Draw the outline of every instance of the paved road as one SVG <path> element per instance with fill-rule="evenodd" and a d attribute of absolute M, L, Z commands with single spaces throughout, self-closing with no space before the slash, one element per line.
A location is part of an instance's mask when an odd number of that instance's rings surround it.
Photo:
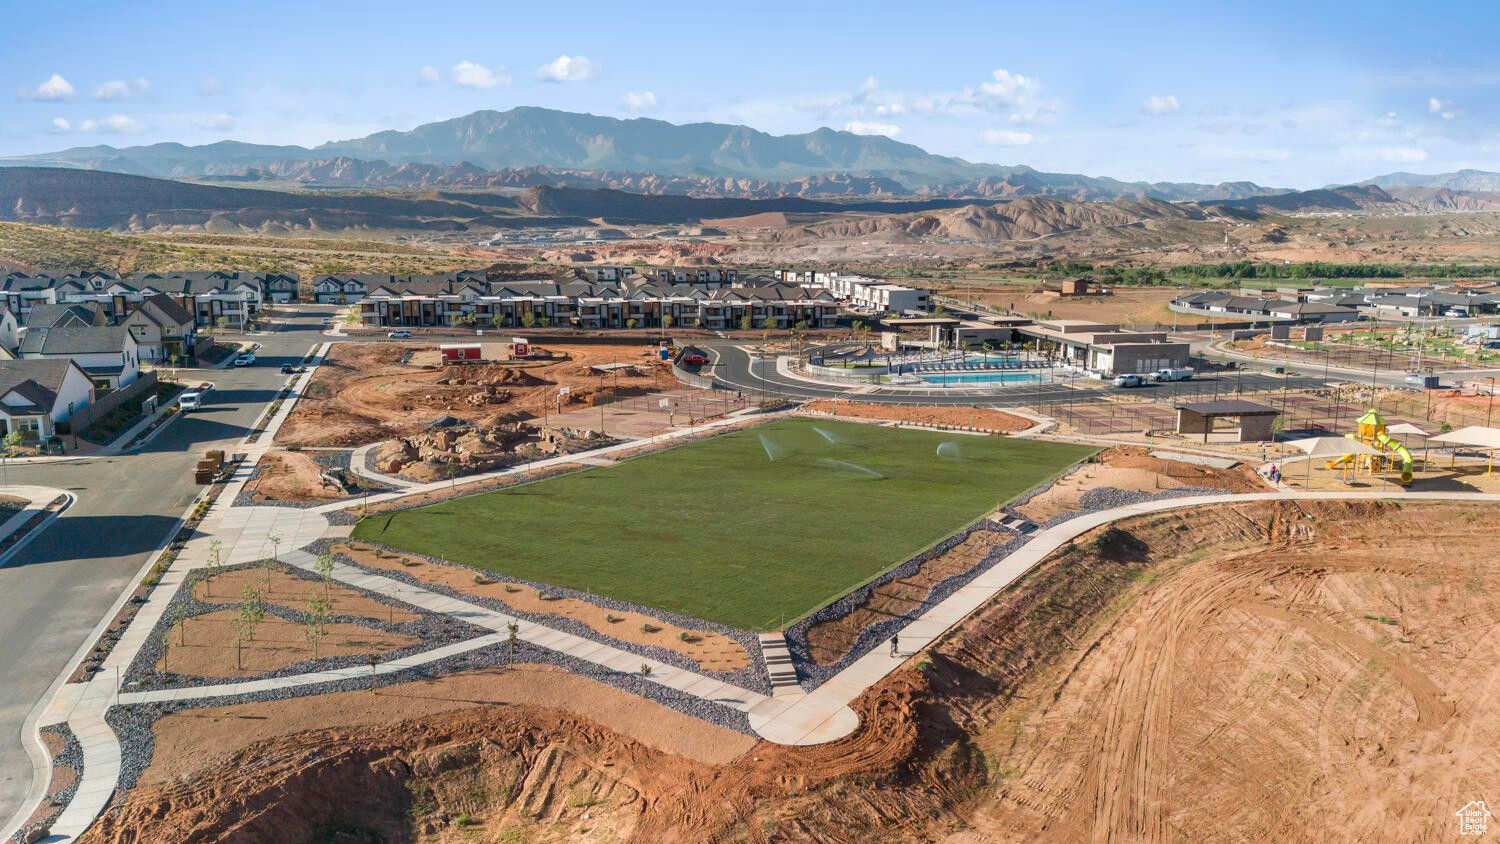
<path fill-rule="evenodd" d="M 191 470 L 205 448 L 228 446 L 242 438 L 287 377 L 277 371 L 281 363 L 298 361 L 320 339 L 319 312 L 294 316 L 282 329 L 256 338 L 263 345 L 256 367 L 196 373 L 216 383 L 204 409 L 173 422 L 139 453 L 67 462 L 10 466 L 7 482 L 51 486 L 72 491 L 79 500 L 0 571 L 0 823 L 18 808 L 30 785 L 31 767 L 20 739 L 24 719 L 143 563 L 167 539 L 170 528 L 200 489 L 192 481 Z"/>
<path fill-rule="evenodd" d="M 753 359 L 745 349 L 728 343 L 699 343 L 710 352 L 711 363 L 702 371 L 724 387 L 755 396 L 778 396 L 798 399 L 845 397 L 879 403 L 1003 407 L 1035 406 L 1039 403 L 1085 401 L 1128 391 L 1134 399 L 1205 399 L 1233 397 L 1237 390 L 1255 392 L 1306 389 L 1325 383 L 1320 377 L 1275 375 L 1261 372 L 1228 372 L 1199 377 L 1187 382 L 1148 385 L 1127 391 L 1086 379 L 1065 379 L 1057 383 L 1024 384 L 990 391 L 956 387 L 940 391 L 883 387 L 879 392 L 857 393 L 863 386 L 853 383 L 845 387 L 816 384 L 779 374 L 774 360 Z"/>

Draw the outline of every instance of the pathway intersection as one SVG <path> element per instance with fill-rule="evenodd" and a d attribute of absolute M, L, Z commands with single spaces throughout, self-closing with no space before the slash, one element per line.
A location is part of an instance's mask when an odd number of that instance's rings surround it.
<path fill-rule="evenodd" d="M 1275 500 L 1347 500 L 1370 499 L 1500 501 L 1500 493 L 1282 492 L 1206 495 L 1149 501 L 1086 514 L 1036 532 L 1026 544 L 899 629 L 900 652 L 892 654 L 882 642 L 810 692 L 781 680 L 771 685 L 776 694 L 768 695 L 546 625 L 518 618 L 476 603 L 350 565 L 336 564 L 330 576 L 336 581 L 489 631 L 478 636 L 375 663 L 375 676 L 389 675 L 505 642 L 514 622 L 519 640 L 685 694 L 744 714 L 755 734 L 779 744 L 808 745 L 834 741 L 855 732 L 860 720 L 849 703 L 917 655 L 1055 551 L 1084 532 L 1118 519 L 1178 508 Z M 302 549 L 323 538 L 348 536 L 349 526 L 331 523 L 329 516 L 338 511 L 552 465 L 587 463 L 642 445 L 630 441 L 588 453 L 538 461 L 530 466 L 428 484 L 406 484 L 398 491 L 316 507 L 238 506 L 234 503 L 329 348 L 324 344 L 309 371 L 292 379 L 290 392 L 259 437 L 238 447 L 245 456 L 193 538 L 175 558 L 91 680 L 61 685 L 32 728 L 66 723 L 83 747 L 83 773 L 73 798 L 52 826 L 49 841 L 69 841 L 83 833 L 114 796 L 121 772 L 121 745 L 105 716 L 113 706 L 207 700 L 281 689 L 302 689 L 315 694 L 322 685 L 370 675 L 372 668 L 355 666 L 276 677 L 172 689 L 132 691 L 121 680 L 156 628 L 173 597 L 194 570 L 208 565 L 212 540 L 221 543 L 223 564 L 249 563 L 276 554 L 283 563 L 312 571 L 316 556 Z M 657 439 L 683 438 L 746 421 L 737 415 L 688 430 L 678 430 Z"/>

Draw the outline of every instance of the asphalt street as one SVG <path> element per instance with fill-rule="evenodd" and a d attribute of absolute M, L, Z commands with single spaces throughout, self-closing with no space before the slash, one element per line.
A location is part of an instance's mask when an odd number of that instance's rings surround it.
<path fill-rule="evenodd" d="M 31 768 L 20 737 L 24 719 L 150 555 L 162 546 L 177 519 L 201 489 L 193 482 L 192 469 L 204 450 L 215 447 L 229 448 L 242 438 L 288 377 L 278 373 L 279 364 L 299 361 L 321 339 L 319 319 L 332 309 L 299 313 L 271 332 L 250 338 L 263 344 L 255 367 L 219 370 L 183 370 L 183 378 L 214 382 L 203 409 L 173 421 L 140 452 L 94 459 L 10 466 L 5 472 L 8 483 L 45 485 L 70 490 L 78 501 L 0 571 L 0 756 L 0 822 L 18 808 L 30 785 Z"/>
<path fill-rule="evenodd" d="M 858 392 L 865 386 L 854 382 L 845 387 L 812 383 L 777 373 L 775 360 L 755 358 L 741 347 L 723 343 L 698 343 L 709 352 L 710 362 L 700 374 L 711 375 L 719 386 L 754 396 L 780 397 L 800 399 L 841 397 L 876 403 L 1005 407 L 1033 406 L 1039 403 L 1087 401 L 1122 392 L 1121 388 L 1084 378 L 1063 378 L 1054 383 L 1021 384 L 996 390 L 980 390 L 958 387 L 941 390 L 918 390 L 883 387 L 877 392 Z M 1324 379 L 1310 375 L 1282 375 L 1249 370 L 1212 373 L 1183 382 L 1149 384 L 1128 391 L 1137 399 L 1205 399 L 1234 397 L 1237 390 L 1249 393 L 1304 389 L 1323 385 Z"/>

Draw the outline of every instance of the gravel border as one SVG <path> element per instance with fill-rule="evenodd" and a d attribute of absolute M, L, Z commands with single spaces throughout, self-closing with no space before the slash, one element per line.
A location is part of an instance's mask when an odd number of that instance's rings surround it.
<path fill-rule="evenodd" d="M 52 758 L 50 771 L 60 766 L 72 770 L 75 775 L 73 783 L 61 791 L 44 795 L 47 802 L 42 804 L 52 809 L 45 819 L 30 823 L 17 830 L 9 840 L 18 844 L 24 844 L 35 831 L 48 828 L 61 814 L 76 795 L 83 773 L 83 752 L 77 737 L 65 722 L 40 728 L 39 733 L 60 735 L 64 741 L 63 749 L 57 756 Z"/>
<path fill-rule="evenodd" d="M 105 719 L 114 730 L 121 746 L 121 772 L 113 802 L 122 803 L 149 764 L 154 748 L 153 724 L 161 715 L 183 710 L 295 698 L 334 692 L 363 690 L 369 688 L 369 678 L 357 677 L 304 686 L 202 700 L 112 706 Z M 747 714 L 726 706 L 695 697 L 653 682 L 643 682 L 637 675 L 618 672 L 522 641 L 516 643 L 515 662 L 549 664 L 646 698 L 684 714 L 751 736 L 756 735 L 750 728 Z M 507 664 L 508 643 L 502 643 L 380 677 L 379 687 L 421 679 L 431 679 L 462 671 Z"/>
<path fill-rule="evenodd" d="M 165 652 L 174 609 L 181 605 L 189 618 L 236 606 L 237 600 L 227 596 L 223 602 L 206 603 L 193 596 L 194 585 L 214 574 L 260 568 L 256 562 L 222 567 L 217 573 L 201 567 L 192 571 L 167 605 L 164 613 L 123 676 L 124 691 L 131 692 L 189 688 L 287 676 L 366 664 L 368 656 L 361 654 L 304 660 L 266 673 L 242 677 L 202 677 L 156 672 L 155 666 Z M 487 635 L 493 632 L 444 615 L 429 612 L 412 605 L 341 583 L 341 587 L 358 593 L 382 604 L 419 615 L 415 621 L 395 623 L 358 615 L 330 615 L 328 623 L 352 623 L 373 629 L 416 637 L 419 643 L 406 648 L 381 653 L 382 661 L 423 652 L 439 646 Z M 298 611 L 267 603 L 267 615 L 295 622 L 303 615 Z M 316 586 L 320 579 L 302 569 L 278 563 L 275 568 Z"/>
<path fill-rule="evenodd" d="M 813 659 L 807 636 L 813 626 L 844 617 L 860 607 L 875 590 L 895 580 L 913 575 L 928 561 L 945 553 L 977 531 L 1004 529 L 987 518 L 973 524 L 887 572 L 876 580 L 866 584 L 793 624 L 784 632 L 803 690 L 811 691 L 830 679 L 921 615 L 1027 544 L 1039 531 L 1084 515 L 1136 503 L 1182 497 L 1231 493 L 1223 489 L 1185 487 L 1153 493 L 1133 492 L 1112 487 L 1104 487 L 1087 491 L 1079 498 L 1079 510 L 1059 514 L 1039 524 L 1037 530 L 1016 535 L 1003 544 L 993 548 L 974 566 L 933 585 L 927 596 L 907 614 L 892 617 L 862 629 L 851 649 L 833 664 L 820 665 Z M 1049 482 L 1016 499 L 1001 511 L 1008 516 L 1025 519 L 1014 511 L 1053 484 Z"/>
<path fill-rule="evenodd" d="M 337 544 L 354 540 L 393 554 L 421 560 L 430 565 L 447 566 L 488 578 L 501 579 L 551 594 L 585 601 L 607 611 L 633 612 L 692 630 L 708 631 L 726 636 L 744 647 L 750 660 L 750 666 L 732 672 L 710 671 L 674 649 L 625 641 L 611 637 L 580 621 L 565 616 L 521 611 L 499 599 L 477 596 L 421 580 L 402 571 L 364 567 L 342 554 L 337 555 L 339 561 L 357 569 L 396 580 L 611 646 L 769 695 L 771 687 L 756 633 L 681 614 L 471 566 L 367 541 L 325 537 L 308 546 L 308 553 L 319 554 Z"/>

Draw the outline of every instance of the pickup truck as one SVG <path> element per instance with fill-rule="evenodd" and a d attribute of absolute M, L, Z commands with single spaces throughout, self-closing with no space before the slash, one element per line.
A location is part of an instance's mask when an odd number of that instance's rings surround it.
<path fill-rule="evenodd" d="M 1194 370 L 1187 368 L 1170 368 L 1159 370 L 1151 375 L 1152 380 L 1158 382 L 1167 382 L 1184 381 L 1192 379 L 1194 375 Z"/>

